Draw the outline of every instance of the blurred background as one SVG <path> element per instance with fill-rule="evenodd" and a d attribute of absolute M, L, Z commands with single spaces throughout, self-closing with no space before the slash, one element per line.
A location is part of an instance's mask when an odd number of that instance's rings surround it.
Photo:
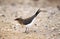
<path fill-rule="evenodd" d="M 60 39 L 60 0 L 0 0 L 0 39 Z M 34 15 L 38 9 L 44 10 L 47 12 L 40 12 L 36 18 L 34 20 L 31 25 L 28 26 L 32 26 L 30 29 L 29 33 L 27 34 L 22 32 L 26 31 L 25 30 L 25 26 L 24 26 L 20 24 L 16 21 L 13 19 L 20 18 L 18 17 L 24 18 L 22 19 L 28 18 Z"/>

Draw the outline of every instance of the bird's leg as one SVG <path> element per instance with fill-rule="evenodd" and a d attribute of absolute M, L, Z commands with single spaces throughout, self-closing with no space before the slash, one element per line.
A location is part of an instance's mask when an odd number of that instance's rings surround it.
<path fill-rule="evenodd" d="M 29 33 L 29 29 L 30 28 L 26 27 L 25 33 Z"/>

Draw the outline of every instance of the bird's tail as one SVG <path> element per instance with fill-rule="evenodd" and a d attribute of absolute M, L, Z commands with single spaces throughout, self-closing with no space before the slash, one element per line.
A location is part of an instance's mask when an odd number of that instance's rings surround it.
<path fill-rule="evenodd" d="M 41 11 L 39 8 L 35 14 L 36 17 Z"/>
<path fill-rule="evenodd" d="M 41 12 L 48 12 L 46 10 L 42 10 L 38 9 L 35 15 L 36 16 Z"/>

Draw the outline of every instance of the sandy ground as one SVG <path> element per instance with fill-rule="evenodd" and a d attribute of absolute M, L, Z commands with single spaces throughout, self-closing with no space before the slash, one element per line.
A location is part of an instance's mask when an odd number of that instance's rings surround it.
<path fill-rule="evenodd" d="M 56 7 L 58 6 L 60 6 L 59 4 L 60 2 L 60 0 L 0 0 L 0 39 L 60 39 L 60 12 L 59 8 Z M 35 14 L 35 13 L 38 9 L 45 10 L 47 11 L 45 12 L 40 12 L 37 17 L 33 20 L 32 24 L 28 26 L 31 26 L 28 34 L 24 33 L 25 29 L 25 25 L 22 25 L 18 23 L 18 22 L 13 19 L 15 19 L 19 17 L 24 18 L 22 19 L 27 18 Z"/>

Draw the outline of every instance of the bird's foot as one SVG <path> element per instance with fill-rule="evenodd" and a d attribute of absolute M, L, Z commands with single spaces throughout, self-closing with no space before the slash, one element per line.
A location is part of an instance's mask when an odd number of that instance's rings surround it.
<path fill-rule="evenodd" d="M 29 30 L 26 26 L 26 29 L 24 33 L 28 34 L 29 32 Z"/>
<path fill-rule="evenodd" d="M 30 31 L 26 31 L 25 29 L 25 33 L 28 34 L 29 32 Z"/>
<path fill-rule="evenodd" d="M 26 31 L 22 32 L 28 34 L 30 32 L 25 30 Z"/>

